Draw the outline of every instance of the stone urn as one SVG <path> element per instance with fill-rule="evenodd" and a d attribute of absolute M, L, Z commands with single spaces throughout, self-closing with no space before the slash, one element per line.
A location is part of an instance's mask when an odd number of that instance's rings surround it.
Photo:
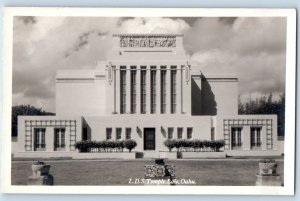
<path fill-rule="evenodd" d="M 38 176 L 49 175 L 49 171 L 51 166 L 49 164 L 45 164 L 44 162 L 39 161 L 33 164 L 32 165 L 33 176 Z"/>
<path fill-rule="evenodd" d="M 276 160 L 261 160 L 259 163 L 259 174 L 262 175 L 274 175 L 276 174 L 277 164 L 275 161 Z"/>

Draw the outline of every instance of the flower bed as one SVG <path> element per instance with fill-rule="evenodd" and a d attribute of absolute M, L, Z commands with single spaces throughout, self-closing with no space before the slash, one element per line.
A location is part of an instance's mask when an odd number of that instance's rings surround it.
<path fill-rule="evenodd" d="M 75 146 L 79 151 L 80 152 L 97 152 L 95 153 L 102 152 L 123 152 L 124 148 L 128 149 L 130 153 L 137 145 L 137 143 L 133 140 L 121 140 L 113 141 L 109 140 L 105 140 L 103 141 L 81 141 L 76 143 Z"/>
<path fill-rule="evenodd" d="M 169 139 L 164 142 L 164 144 L 167 148 L 168 146 L 169 151 L 171 152 L 173 148 L 176 148 L 178 152 L 219 152 L 222 147 L 224 147 L 225 143 L 224 140 L 218 140 L 212 141 L 193 139 L 195 140 L 183 140 Z"/>

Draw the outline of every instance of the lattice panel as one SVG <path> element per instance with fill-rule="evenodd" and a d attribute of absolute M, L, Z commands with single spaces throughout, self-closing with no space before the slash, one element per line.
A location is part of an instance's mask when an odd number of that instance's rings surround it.
<path fill-rule="evenodd" d="M 69 127 L 70 129 L 70 150 L 73 151 L 75 150 L 75 146 L 74 145 L 76 142 L 76 120 L 25 120 L 25 150 L 28 151 L 32 151 L 33 149 L 33 134 L 32 132 L 33 128 L 40 127 L 38 128 L 44 127 L 42 128 L 51 127 Z"/>
<path fill-rule="evenodd" d="M 223 132 L 224 136 L 225 146 L 224 148 L 227 150 L 230 149 L 230 145 L 231 139 L 230 141 L 231 131 L 231 127 L 234 126 L 238 127 L 249 126 L 266 126 L 266 139 L 267 149 L 272 149 L 273 147 L 273 124 L 272 119 L 224 119 L 223 122 Z"/>

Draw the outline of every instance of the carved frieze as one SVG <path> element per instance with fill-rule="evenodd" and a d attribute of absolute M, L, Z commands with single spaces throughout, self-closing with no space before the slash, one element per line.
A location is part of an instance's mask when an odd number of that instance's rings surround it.
<path fill-rule="evenodd" d="M 118 38 L 120 38 L 120 47 L 124 47 L 147 48 L 156 48 L 158 47 L 169 48 L 173 47 L 172 48 L 176 47 L 176 36 L 172 35 L 159 36 L 151 35 L 122 35 Z"/>

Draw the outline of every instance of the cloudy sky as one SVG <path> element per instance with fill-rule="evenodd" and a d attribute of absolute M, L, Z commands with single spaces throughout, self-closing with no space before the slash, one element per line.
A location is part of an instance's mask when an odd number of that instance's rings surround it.
<path fill-rule="evenodd" d="M 242 100 L 268 94 L 272 92 L 275 96 L 284 92 L 285 84 L 286 36 L 286 18 L 163 18 L 131 18 L 49 17 L 14 17 L 13 49 L 13 105 L 29 104 L 51 112 L 55 112 L 55 75 L 57 69 L 82 69 L 94 68 L 98 60 L 105 60 L 107 52 L 111 49 L 111 34 L 116 33 L 184 33 L 184 46 L 189 58 L 197 62 L 205 73 L 215 72 L 222 73 L 237 73 L 239 80 L 239 94 Z"/>

